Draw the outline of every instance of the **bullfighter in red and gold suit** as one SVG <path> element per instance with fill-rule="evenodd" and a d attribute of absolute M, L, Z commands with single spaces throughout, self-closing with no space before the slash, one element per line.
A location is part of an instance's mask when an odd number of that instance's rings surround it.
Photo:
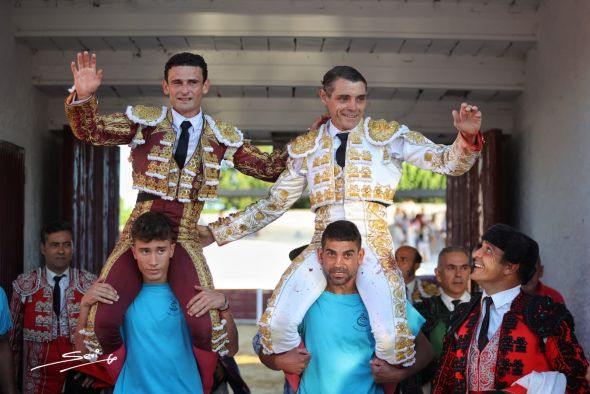
<path fill-rule="evenodd" d="M 533 275 L 538 255 L 538 243 L 507 225 L 494 225 L 484 234 L 482 247 L 474 253 L 474 271 L 471 276 L 484 290 L 483 295 L 458 306 L 452 317 L 452 322 L 444 342 L 441 361 L 433 385 L 433 394 L 490 392 L 525 393 L 585 393 L 590 392 L 585 376 L 588 363 L 574 333 L 573 317 L 563 304 L 553 302 L 549 297 L 531 296 L 523 292 L 519 287 Z"/>
<path fill-rule="evenodd" d="M 203 113 L 201 106 L 202 96 L 208 92 L 207 65 L 201 56 L 188 53 L 173 55 L 166 64 L 162 84 L 164 93 L 169 96 L 172 108 L 128 107 L 126 113 L 118 113 L 105 116 L 98 114 L 97 101 L 94 95 L 101 82 L 102 70 L 96 70 L 96 55 L 78 54 L 78 64 L 72 63 L 76 91 L 67 98 L 65 108 L 73 133 L 78 139 L 96 145 L 109 145 L 130 144 L 134 188 L 140 191 L 137 203 L 122 233 L 119 241 L 99 276 L 115 288 L 120 298 L 114 305 L 100 304 L 92 310 L 89 316 L 88 334 L 92 339 L 94 333 L 104 352 L 112 352 L 122 344 L 119 329 L 125 313 L 141 286 L 141 277 L 131 254 L 130 228 L 137 217 L 148 210 L 163 212 L 171 219 L 175 233 L 176 251 L 170 265 L 169 282 L 181 305 L 186 305 L 195 294 L 195 284 L 205 288 L 213 288 L 211 275 L 203 255 L 197 224 L 204 203 L 217 197 L 221 161 L 225 162 L 247 175 L 273 182 L 285 168 L 286 152 L 263 153 L 243 140 L 242 132 L 231 125 Z M 225 353 L 227 337 L 217 309 L 201 317 L 190 316 L 184 307 L 185 316 L 195 345 L 201 349 Z M 201 373 L 206 373 L 199 362 Z"/>
<path fill-rule="evenodd" d="M 14 325 L 10 332 L 9 337 L 15 360 L 16 372 L 23 368 L 23 381 L 22 392 L 28 394 L 44 393 L 48 394 L 61 393 L 68 373 L 58 372 L 65 367 L 61 364 L 41 366 L 63 360 L 63 354 L 74 351 L 74 336 L 82 298 L 96 278 L 92 273 L 70 267 L 72 256 L 72 240 L 71 227 L 64 223 L 59 222 L 48 226 L 43 231 L 42 253 L 45 257 L 45 266 L 20 275 L 14 282 L 10 308 Z M 54 297 L 56 276 L 59 283 L 59 298 Z"/>

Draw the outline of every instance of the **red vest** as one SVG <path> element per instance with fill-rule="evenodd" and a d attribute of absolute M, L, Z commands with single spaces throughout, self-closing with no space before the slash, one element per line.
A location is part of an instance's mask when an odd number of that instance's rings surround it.
<path fill-rule="evenodd" d="M 500 327 L 499 340 L 494 375 L 494 385 L 496 390 L 504 389 L 523 376 L 533 372 L 556 371 L 564 373 L 567 378 L 567 393 L 586 393 L 590 391 L 584 376 L 588 364 L 573 332 L 573 318 L 564 305 L 554 303 L 547 297 L 533 297 L 521 292 L 513 301 L 510 309 L 504 316 Z M 443 353 L 433 385 L 433 394 L 466 393 L 468 389 L 467 374 L 469 347 L 477 330 L 477 325 L 481 310 L 480 297 L 476 297 L 469 303 L 461 304 L 452 318 L 452 322 L 444 342 Z"/>
<path fill-rule="evenodd" d="M 50 342 L 60 336 L 67 336 L 73 344 L 75 330 L 80 310 L 80 302 L 84 294 L 92 284 L 95 278 L 92 274 L 70 267 L 69 283 L 65 291 L 65 307 L 58 320 L 53 311 L 53 287 L 48 284 L 44 267 L 40 267 L 35 270 L 19 276 L 13 283 L 14 289 L 19 296 L 25 297 L 23 321 L 23 340 L 37 342 Z"/>

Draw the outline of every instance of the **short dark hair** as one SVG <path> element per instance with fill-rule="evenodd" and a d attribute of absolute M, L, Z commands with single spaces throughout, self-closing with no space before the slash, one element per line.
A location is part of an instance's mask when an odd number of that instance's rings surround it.
<path fill-rule="evenodd" d="M 46 243 L 49 235 L 57 232 L 66 231 L 70 233 L 73 239 L 73 230 L 71 224 L 67 222 L 62 220 L 57 220 L 59 221 L 52 222 L 43 227 L 41 231 L 41 241 L 44 245 Z"/>
<path fill-rule="evenodd" d="M 158 212 L 146 212 L 139 216 L 133 224 L 131 231 L 132 242 L 138 240 L 145 242 L 150 242 L 154 240 L 172 240 L 173 234 L 172 227 L 167 216 Z"/>
<path fill-rule="evenodd" d="M 468 259 L 469 261 L 469 254 L 465 248 L 458 246 L 447 246 L 449 247 L 444 247 L 441 251 L 438 256 L 438 260 L 437 265 L 440 265 L 443 258 L 446 254 L 455 253 L 461 253 L 465 255 Z"/>
<path fill-rule="evenodd" d="M 192 66 L 202 68 L 203 82 L 207 80 L 208 74 L 207 64 L 202 56 L 200 55 L 187 52 L 183 52 L 174 55 L 169 59 L 165 65 L 164 72 L 164 79 L 168 82 L 168 75 L 169 71 L 172 67 L 179 66 Z"/>
<path fill-rule="evenodd" d="M 362 81 L 367 88 L 367 82 L 363 75 L 359 71 L 352 67 L 348 66 L 335 66 L 326 73 L 321 81 L 322 87 L 328 96 L 331 95 L 333 89 L 333 85 L 335 81 L 342 78 L 349 81 L 354 82 Z"/>
<path fill-rule="evenodd" d="M 360 249 L 362 244 L 362 239 L 359 231 L 356 225 L 350 221 L 344 220 L 339 220 L 329 224 L 324 231 L 322 235 L 321 242 L 322 249 L 328 240 L 343 241 L 350 241 L 355 242 L 358 248 Z"/>

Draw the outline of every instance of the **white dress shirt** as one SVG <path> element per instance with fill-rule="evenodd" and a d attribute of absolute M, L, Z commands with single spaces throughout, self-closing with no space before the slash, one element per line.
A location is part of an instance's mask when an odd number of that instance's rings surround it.
<path fill-rule="evenodd" d="M 333 124 L 331 121 L 328 121 L 328 131 L 329 135 L 333 138 L 333 149 L 334 159 L 336 156 L 336 150 L 340 147 L 341 143 L 341 139 L 336 137 L 337 134 L 343 132 L 345 133 L 351 131 L 349 130 L 342 131 L 335 126 Z"/>
<path fill-rule="evenodd" d="M 62 273 L 63 277 L 59 282 L 60 290 L 60 312 L 64 307 L 66 302 L 65 297 L 65 291 L 69 284 L 70 274 L 70 269 L 68 268 Z M 54 277 L 59 275 L 46 268 L 46 276 L 48 284 L 53 288 L 55 284 Z"/>
<path fill-rule="evenodd" d="M 453 303 L 451 302 L 456 299 L 454 298 L 453 298 L 445 293 L 441 287 L 441 299 L 443 303 L 447 308 L 449 311 L 453 312 L 455 307 Z M 471 296 L 466 290 L 461 297 L 459 299 L 462 303 L 469 302 L 471 298 Z"/>
<path fill-rule="evenodd" d="M 493 303 L 490 307 L 490 318 L 488 332 L 488 339 L 490 339 L 496 332 L 502 323 L 503 317 L 510 309 L 511 303 L 518 295 L 520 293 L 521 285 L 519 285 L 513 288 L 496 293 L 490 296 L 492 299 Z M 476 338 L 479 338 L 479 333 L 481 329 L 482 319 L 484 318 L 485 306 L 483 300 L 488 296 L 484 290 L 481 300 L 481 304 L 482 312 L 478 324 Z"/>
<path fill-rule="evenodd" d="M 173 129 L 176 134 L 176 140 L 173 149 L 173 153 L 175 153 L 177 148 L 180 136 L 182 131 L 180 126 L 183 121 L 187 120 L 193 125 L 189 130 L 189 140 L 187 154 L 186 159 L 184 165 L 188 162 L 193 155 L 199 143 L 200 138 L 203 126 L 203 119 L 202 110 L 196 115 L 190 118 L 186 118 L 178 113 L 173 109 L 171 109 L 173 122 L 172 123 Z"/>
<path fill-rule="evenodd" d="M 406 288 L 406 299 L 411 301 L 409 302 L 412 303 L 412 295 L 414 291 L 416 284 L 416 277 L 414 277 L 414 279 L 412 281 L 408 282 L 405 284 Z"/>

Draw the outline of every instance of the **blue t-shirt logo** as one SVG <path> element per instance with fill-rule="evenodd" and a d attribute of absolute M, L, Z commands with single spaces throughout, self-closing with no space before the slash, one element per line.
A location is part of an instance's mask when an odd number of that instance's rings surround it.
<path fill-rule="evenodd" d="M 168 313 L 170 315 L 176 315 L 179 309 L 179 304 L 176 298 L 170 300 L 169 308 Z"/>
<path fill-rule="evenodd" d="M 368 332 L 371 330 L 370 323 L 367 313 L 364 311 L 361 311 L 357 312 L 357 316 L 358 316 L 355 323 L 356 323 L 353 328 L 358 331 L 363 332 Z"/>

